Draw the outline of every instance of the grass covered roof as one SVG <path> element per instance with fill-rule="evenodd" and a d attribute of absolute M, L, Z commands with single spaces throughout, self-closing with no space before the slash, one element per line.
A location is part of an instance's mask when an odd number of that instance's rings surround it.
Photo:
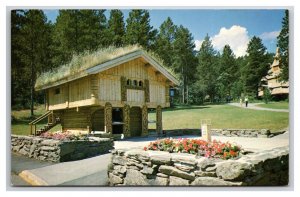
<path fill-rule="evenodd" d="M 78 55 L 74 55 L 70 62 L 50 71 L 42 73 L 37 79 L 36 82 L 35 87 L 37 90 L 41 89 L 45 89 L 46 87 L 54 85 L 58 82 L 71 77 L 78 76 L 87 76 L 86 70 L 88 69 L 104 63 L 123 56 L 139 51 L 143 52 L 152 58 L 171 74 L 171 75 L 175 77 L 175 74 L 172 69 L 163 66 L 163 61 L 153 53 L 145 50 L 141 46 L 135 45 L 131 45 L 127 46 L 118 48 L 114 46 L 112 46 L 95 51 L 91 52 L 87 51 Z"/>

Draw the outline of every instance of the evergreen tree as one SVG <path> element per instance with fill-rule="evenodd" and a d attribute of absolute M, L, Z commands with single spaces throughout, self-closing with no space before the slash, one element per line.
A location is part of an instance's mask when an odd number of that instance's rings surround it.
<path fill-rule="evenodd" d="M 231 97 L 231 91 L 234 81 L 236 81 L 238 76 L 237 77 L 237 72 L 238 70 L 234 54 L 229 45 L 225 45 L 220 59 L 220 64 L 218 73 L 219 73 L 218 81 L 219 91 L 221 98 L 228 97 L 228 96 Z"/>
<path fill-rule="evenodd" d="M 154 28 L 150 25 L 150 16 L 148 11 L 146 10 L 142 10 L 136 9 L 138 10 L 132 10 L 129 14 L 129 16 L 126 21 L 127 23 L 126 29 L 125 40 L 124 42 L 127 44 L 139 44 L 147 49 L 152 49 L 155 38 L 157 31 L 152 29 Z"/>
<path fill-rule="evenodd" d="M 250 41 L 248 44 L 247 52 L 248 54 L 246 58 L 247 62 L 247 63 L 242 70 L 242 79 L 243 77 L 244 88 L 245 94 L 249 94 L 257 98 L 258 94 L 258 88 L 261 78 L 266 75 L 269 68 L 269 63 L 270 59 L 269 59 L 266 51 L 266 47 L 263 45 L 262 40 L 258 37 L 254 36 Z"/>
<path fill-rule="evenodd" d="M 282 73 L 281 73 L 280 77 L 282 81 L 288 81 L 289 79 L 289 49 L 288 51 L 289 45 L 289 12 L 287 9 L 285 12 L 285 15 L 282 22 L 282 28 L 280 33 L 277 38 L 277 44 L 280 49 L 281 58 L 280 65 L 282 69 Z"/>
<path fill-rule="evenodd" d="M 186 27 L 185 29 L 182 25 L 177 28 L 176 28 L 174 44 L 173 59 L 173 65 L 175 72 L 180 73 L 182 93 L 182 103 L 189 103 L 188 99 L 189 97 L 188 92 L 188 88 L 194 81 L 194 76 L 195 72 L 194 72 L 197 64 L 197 60 L 194 55 L 194 51 L 195 45 L 193 41 L 193 37 L 192 35 Z"/>
<path fill-rule="evenodd" d="M 209 36 L 207 35 L 204 40 L 199 51 L 198 56 L 197 77 L 198 81 L 197 79 L 198 86 L 204 96 L 209 95 L 211 103 L 212 102 L 214 102 L 216 94 L 217 94 L 217 77 L 219 76 L 218 71 L 218 57 L 216 52 L 213 48 L 212 43 Z"/>
<path fill-rule="evenodd" d="M 155 51 L 163 60 L 166 66 L 172 67 L 173 62 L 174 48 L 175 33 L 176 27 L 173 23 L 170 17 L 169 17 L 161 24 L 158 35 L 155 42 Z"/>
<path fill-rule="evenodd" d="M 28 92 L 25 87 L 30 83 L 25 76 L 25 68 L 23 62 L 21 61 L 22 51 L 22 44 L 19 40 L 24 36 L 21 34 L 21 30 L 25 22 L 24 11 L 22 10 L 13 10 L 11 13 L 11 102 L 12 106 L 18 106 L 18 108 L 22 108 L 26 107 L 28 100 L 29 96 Z"/>
<path fill-rule="evenodd" d="M 15 90 L 11 92 L 14 94 L 21 89 L 24 94 L 22 96 L 25 100 L 30 101 L 31 116 L 33 116 L 34 104 L 34 96 L 35 94 L 34 87 L 37 75 L 39 75 L 42 71 L 47 70 L 49 64 L 51 66 L 51 58 L 49 55 L 49 43 L 51 31 L 51 24 L 47 23 L 47 19 L 42 10 L 31 10 L 25 11 L 12 11 L 12 28 L 15 30 L 12 33 L 12 54 L 14 54 L 12 57 L 12 79 L 14 79 L 14 73 L 21 73 L 21 80 L 22 80 L 19 84 L 15 84 L 16 82 L 12 84 L 14 89 Z M 18 44 L 16 46 L 15 39 L 17 39 Z M 19 86 L 22 84 L 27 84 L 23 86 Z M 18 18 L 20 23 L 18 24 Z"/>
<path fill-rule="evenodd" d="M 111 10 L 110 13 L 110 17 L 108 21 L 108 28 L 109 36 L 111 39 L 111 44 L 117 46 L 122 46 L 124 42 L 125 28 L 124 18 L 123 13 L 119 10 Z"/>
<path fill-rule="evenodd" d="M 83 52 L 87 50 L 91 51 L 95 50 L 100 47 L 104 47 L 110 44 L 110 40 L 107 29 L 106 18 L 104 14 L 105 10 L 60 10 L 56 22 L 54 29 L 53 38 L 55 44 L 54 48 L 56 53 L 54 61 L 56 65 L 60 65 L 69 62 L 73 54 L 78 54 Z"/>

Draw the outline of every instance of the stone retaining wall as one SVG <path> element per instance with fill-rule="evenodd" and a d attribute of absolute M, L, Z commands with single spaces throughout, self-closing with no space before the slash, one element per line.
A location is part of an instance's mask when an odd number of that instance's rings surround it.
<path fill-rule="evenodd" d="M 236 160 L 221 160 L 205 158 L 204 157 L 198 158 L 194 155 L 179 153 L 171 153 L 159 151 L 127 150 L 113 150 L 111 163 L 108 169 L 109 184 L 112 186 L 272 186 L 270 185 L 279 186 L 288 184 L 288 165 L 289 151 L 288 146 L 267 151 L 245 155 Z"/>
<path fill-rule="evenodd" d="M 20 154 L 33 158 L 40 160 L 46 161 L 57 162 L 72 161 L 86 158 L 101 154 L 107 153 L 113 149 L 114 144 L 112 139 L 106 138 L 90 137 L 86 140 L 66 141 L 56 140 L 37 137 L 29 136 L 11 135 L 11 150 Z"/>
<path fill-rule="evenodd" d="M 211 129 L 211 131 L 212 135 L 219 136 L 236 137 L 246 137 L 269 138 L 274 136 L 274 134 L 271 134 L 270 130 L 266 129 Z"/>

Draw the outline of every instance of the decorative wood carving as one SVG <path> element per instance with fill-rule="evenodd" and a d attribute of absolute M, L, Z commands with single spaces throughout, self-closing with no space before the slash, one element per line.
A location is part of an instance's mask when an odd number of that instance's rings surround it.
<path fill-rule="evenodd" d="M 126 77 L 122 76 L 121 79 L 121 101 L 125 101 L 127 100 L 126 96 L 127 98 L 127 86 L 126 88 L 127 84 Z"/>
<path fill-rule="evenodd" d="M 148 134 L 148 110 L 147 105 L 144 105 L 142 108 L 142 136 L 147 136 Z"/>
<path fill-rule="evenodd" d="M 123 133 L 125 137 L 130 137 L 130 106 L 126 104 L 125 104 L 123 108 L 123 120 L 124 124 L 123 127 Z"/>
<path fill-rule="evenodd" d="M 160 105 L 158 105 L 156 109 L 156 131 L 159 136 L 162 132 L 162 109 Z"/>
<path fill-rule="evenodd" d="M 107 133 L 111 133 L 112 135 L 112 107 L 111 103 L 107 102 L 105 105 L 105 111 L 104 109 L 105 117 L 105 121 L 106 131 Z"/>
<path fill-rule="evenodd" d="M 150 102 L 150 96 L 149 91 L 150 93 L 149 88 L 149 80 L 147 79 L 146 78 L 144 83 L 145 91 L 144 89 L 145 93 L 145 102 Z"/>

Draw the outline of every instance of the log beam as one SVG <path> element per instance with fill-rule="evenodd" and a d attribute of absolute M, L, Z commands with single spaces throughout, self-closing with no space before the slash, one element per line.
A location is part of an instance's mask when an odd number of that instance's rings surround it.
<path fill-rule="evenodd" d="M 107 102 L 105 105 L 104 114 L 105 112 L 105 124 L 106 132 L 112 134 L 112 107 L 111 103 Z"/>
<path fill-rule="evenodd" d="M 131 136 L 130 133 L 130 106 L 126 104 L 125 104 L 123 108 L 123 123 L 124 121 L 123 129 L 123 133 L 125 137 L 129 137 Z"/>
<path fill-rule="evenodd" d="M 162 134 L 162 109 L 160 105 L 158 105 L 156 109 L 156 131 L 158 135 Z"/>
<path fill-rule="evenodd" d="M 144 105 L 142 108 L 142 134 L 140 135 L 144 136 L 148 136 L 148 110 L 147 105 Z"/>

